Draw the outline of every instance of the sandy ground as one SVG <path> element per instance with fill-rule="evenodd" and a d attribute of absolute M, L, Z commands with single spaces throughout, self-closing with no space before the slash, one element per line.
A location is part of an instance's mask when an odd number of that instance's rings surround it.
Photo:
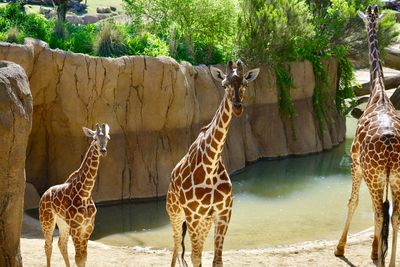
<path fill-rule="evenodd" d="M 337 240 L 321 240 L 268 248 L 235 250 L 225 251 L 223 255 L 224 266 L 319 266 L 376 266 L 370 259 L 370 252 L 372 240 L 373 229 L 371 228 L 350 236 L 346 252 L 346 257 L 340 258 L 335 257 L 333 253 Z M 89 241 L 88 256 L 87 266 L 93 266 L 97 267 L 106 266 L 136 266 L 140 267 L 159 266 L 169 266 L 171 258 L 171 252 L 167 250 L 152 250 L 147 248 L 131 247 L 120 247 L 108 246 L 97 242 Z M 45 266 L 46 261 L 43 247 L 44 243 L 37 221 L 29 217 L 25 216 L 21 241 L 21 248 L 24 266 Z M 63 260 L 58 248 L 57 243 L 58 237 L 54 237 L 53 246 L 52 266 L 64 266 Z M 203 254 L 203 266 L 212 266 L 212 261 L 213 253 L 208 251 Z M 74 250 L 71 238 L 69 241 L 69 257 L 71 262 L 74 263 Z M 186 253 L 186 260 L 190 262 L 190 253 Z M 400 264 L 400 256 L 398 259 L 397 264 Z"/>

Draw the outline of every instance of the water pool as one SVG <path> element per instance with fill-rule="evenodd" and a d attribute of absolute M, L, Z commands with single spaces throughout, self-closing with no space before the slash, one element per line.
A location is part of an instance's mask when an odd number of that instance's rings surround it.
<path fill-rule="evenodd" d="M 348 129 L 346 142 L 330 151 L 302 157 L 294 157 L 277 160 L 263 160 L 246 167 L 244 171 L 232 176 L 234 192 L 234 200 L 232 217 L 225 243 L 225 249 L 252 248 L 257 248 L 280 244 L 286 244 L 310 240 L 323 239 L 339 239 L 347 211 L 347 201 L 350 195 L 351 187 L 350 160 L 348 153 L 354 133 L 355 119 L 348 119 Z M 173 244 L 172 232 L 165 209 L 165 200 L 148 202 L 123 204 L 98 207 L 95 230 L 91 238 L 106 244 L 122 246 L 141 246 L 159 249 L 164 248 L 171 249 Z M 366 186 L 362 183 L 360 195 L 360 202 L 352 222 L 350 232 L 355 233 L 373 225 L 373 214 L 370 198 Z M 212 250 L 212 230 L 206 242 L 206 250 Z M 186 244 L 190 243 L 187 236 Z"/>

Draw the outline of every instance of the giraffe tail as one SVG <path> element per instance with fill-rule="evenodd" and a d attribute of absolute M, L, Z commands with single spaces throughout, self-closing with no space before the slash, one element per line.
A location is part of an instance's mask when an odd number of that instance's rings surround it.
<path fill-rule="evenodd" d="M 185 248 L 184 239 L 186 234 L 187 228 L 187 224 L 185 220 L 182 225 L 182 242 L 181 240 L 182 252 L 181 257 L 182 263 L 184 267 L 188 267 L 188 266 L 184 258 Z"/>
<path fill-rule="evenodd" d="M 387 192 L 388 194 L 388 188 L 389 184 L 387 180 L 386 187 L 386 200 L 382 203 L 383 217 L 383 225 L 382 225 L 380 241 L 381 242 L 380 247 L 382 256 L 380 260 L 383 267 L 385 262 L 385 258 L 387 254 L 388 246 L 389 226 L 390 216 L 389 212 L 390 204 L 389 202 Z"/>

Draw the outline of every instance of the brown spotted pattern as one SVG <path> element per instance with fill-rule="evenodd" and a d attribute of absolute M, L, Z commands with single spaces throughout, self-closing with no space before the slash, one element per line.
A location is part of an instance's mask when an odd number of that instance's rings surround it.
<path fill-rule="evenodd" d="M 167 202 L 166 206 L 174 234 L 174 248 L 171 266 L 175 266 L 179 248 L 182 241 L 183 222 L 186 222 L 188 232 L 190 237 L 192 248 L 191 259 L 194 267 L 201 266 L 201 258 L 204 242 L 213 223 L 214 225 L 214 255 L 213 266 L 222 266 L 222 254 L 224 238 L 227 231 L 231 215 L 232 203 L 232 187 L 230 179 L 223 162 L 221 156 L 231 120 L 233 114 L 238 115 L 242 114 L 242 103 L 246 82 L 245 78 L 243 78 L 241 62 L 239 60 L 235 69 L 231 61 L 228 65 L 227 77 L 221 72 L 218 77 L 221 77 L 222 83 L 226 90 L 225 94 L 210 124 L 203 128 L 196 139 L 190 147 L 188 152 L 174 168 L 171 175 L 171 180 L 167 194 Z M 184 266 L 187 263 L 183 261 Z"/>
<path fill-rule="evenodd" d="M 343 233 L 335 251 L 336 256 L 343 256 L 347 239 L 347 235 L 351 221 L 352 216 L 358 204 L 360 184 L 363 176 L 369 190 L 373 203 L 375 215 L 375 231 L 372 249 L 371 258 L 374 260 L 380 259 L 377 266 L 383 266 L 382 254 L 379 241 L 383 222 L 383 215 L 382 204 L 385 199 L 388 199 L 388 189 L 390 185 L 393 203 L 393 213 L 392 217 L 393 235 L 392 250 L 390 266 L 395 266 L 397 235 L 399 225 L 400 183 L 400 119 L 396 116 L 394 108 L 385 92 L 382 69 L 380 62 L 376 36 L 377 23 L 380 19 L 377 8 L 368 7 L 366 14 L 361 13 L 360 15 L 366 23 L 368 34 L 369 51 L 371 70 L 371 95 L 365 111 L 359 120 L 351 151 L 352 163 L 352 189 L 351 196 L 348 203 L 348 210 L 347 217 Z"/>
<path fill-rule="evenodd" d="M 58 245 L 65 262 L 66 266 L 70 266 L 67 249 L 68 238 L 71 234 L 75 249 L 75 261 L 78 266 L 85 266 L 87 255 L 87 244 L 90 236 L 94 229 L 95 216 L 97 211 L 91 193 L 95 183 L 100 160 L 100 149 L 98 144 L 98 140 L 93 140 L 87 152 L 79 169 L 71 174 L 65 183 L 53 186 L 44 193 L 39 204 L 39 219 L 45 239 L 45 249 L 47 260 L 47 266 L 50 266 L 50 261 L 52 250 L 52 245 L 53 233 L 56 223 L 59 229 L 59 238 Z"/>

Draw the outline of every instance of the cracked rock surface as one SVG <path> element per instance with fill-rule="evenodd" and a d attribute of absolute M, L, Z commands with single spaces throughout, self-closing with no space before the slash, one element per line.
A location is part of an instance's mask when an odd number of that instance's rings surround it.
<path fill-rule="evenodd" d="M 8 61 L 0 61 L 0 242 L 0 266 L 22 266 L 22 261 L 20 251 L 20 236 L 22 223 L 25 182 L 25 162 L 28 139 L 32 124 L 32 98 L 27 77 L 24 70 L 20 66 Z"/>
<path fill-rule="evenodd" d="M 50 185 L 64 182 L 70 173 L 79 167 L 90 141 L 82 133 L 81 126 L 93 127 L 96 122 L 107 122 L 111 129 L 111 137 L 106 158 L 101 159 L 97 182 L 93 192 L 96 201 L 116 200 L 134 198 L 145 198 L 165 195 L 169 182 L 171 170 L 184 154 L 197 135 L 199 129 L 210 121 L 223 95 L 223 88 L 211 78 L 207 65 L 194 66 L 185 62 L 179 63 L 168 57 L 156 57 L 132 56 L 113 59 L 94 57 L 51 49 L 40 43 L 32 41 L 25 45 L 0 44 L 0 59 L 12 59 L 23 66 L 28 74 L 34 102 L 33 127 L 27 152 L 27 180 L 43 193 Z M 327 64 L 331 85 L 326 90 L 329 97 L 331 120 L 322 137 L 313 110 L 312 100 L 315 84 L 311 64 L 307 62 L 292 62 L 290 67 L 295 87 L 291 92 L 297 114 L 293 123 L 297 135 L 294 140 L 290 120 L 281 118 L 279 111 L 278 94 L 274 72 L 267 66 L 262 66 L 260 76 L 247 89 L 246 108 L 242 118 L 233 118 L 223 156 L 227 167 L 230 172 L 243 168 L 247 162 L 254 161 L 262 157 L 276 157 L 317 152 L 343 142 L 345 130 L 344 118 L 337 112 L 334 102 L 337 83 L 337 63 L 330 60 Z"/>

